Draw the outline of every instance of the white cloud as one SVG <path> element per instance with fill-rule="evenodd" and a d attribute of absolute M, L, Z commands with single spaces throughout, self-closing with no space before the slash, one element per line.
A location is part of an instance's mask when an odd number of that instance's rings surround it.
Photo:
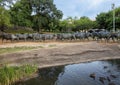
<path fill-rule="evenodd" d="M 95 19 L 96 15 L 102 12 L 105 12 L 111 10 L 111 4 L 114 3 L 115 3 L 116 8 L 117 7 L 119 6 L 120 8 L 120 1 L 118 0 L 54 0 L 55 5 L 56 3 L 57 8 L 63 11 L 64 17 L 62 18 L 66 18 L 68 16 L 72 16 L 72 17 L 76 16 L 80 17 L 83 16 L 87 16 L 91 18 L 91 19 Z"/>
<path fill-rule="evenodd" d="M 91 0 L 92 3 L 90 3 L 91 7 L 94 7 L 99 5 L 103 3 L 105 0 Z"/>

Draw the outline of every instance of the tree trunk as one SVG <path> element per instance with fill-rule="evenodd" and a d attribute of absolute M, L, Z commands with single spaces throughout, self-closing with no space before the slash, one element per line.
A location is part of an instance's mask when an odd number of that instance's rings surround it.
<path fill-rule="evenodd" d="M 40 32 L 41 34 L 42 30 L 39 26 L 38 31 L 39 34 Z"/>

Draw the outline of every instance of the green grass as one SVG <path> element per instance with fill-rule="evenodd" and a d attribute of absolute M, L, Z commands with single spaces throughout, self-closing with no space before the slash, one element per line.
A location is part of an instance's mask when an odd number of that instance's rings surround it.
<path fill-rule="evenodd" d="M 19 81 L 19 80 L 24 78 L 27 77 L 28 77 L 37 71 L 37 66 L 33 65 L 34 66 L 30 65 L 24 65 L 19 67 L 17 66 L 12 67 L 8 66 L 5 66 L 0 68 L 0 85 L 11 85 L 17 81 Z"/>
<path fill-rule="evenodd" d="M 56 47 L 56 45 L 49 45 L 49 47 Z"/>
<path fill-rule="evenodd" d="M 4 48 L 0 48 L 0 54 L 10 53 L 22 51 L 35 49 L 40 48 L 44 48 L 42 46 L 32 47 L 27 47 L 23 46 L 21 47 L 10 47 Z"/>

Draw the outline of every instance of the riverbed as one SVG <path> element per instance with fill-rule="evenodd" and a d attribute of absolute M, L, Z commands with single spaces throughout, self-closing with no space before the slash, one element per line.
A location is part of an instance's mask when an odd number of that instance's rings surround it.
<path fill-rule="evenodd" d="M 0 64 L 5 64 L 12 65 L 12 66 L 16 65 L 31 64 L 33 65 L 34 64 L 38 65 L 39 68 L 41 68 L 53 66 L 65 65 L 67 64 L 80 63 L 84 62 L 100 60 L 113 59 L 120 58 L 120 44 L 118 43 L 100 43 L 92 41 L 93 42 L 66 42 L 68 43 L 61 42 L 63 43 L 59 42 L 37 43 L 31 43 L 27 43 L 27 42 L 23 44 L 21 43 L 15 43 L 8 45 L 10 44 L 1 45 L 4 46 L 12 46 L 10 47 L 18 46 L 43 46 L 43 48 L 36 49 L 32 50 L 29 51 L 29 50 L 22 52 L 24 51 L 18 52 L 5 54 L 1 54 L 0 57 Z"/>

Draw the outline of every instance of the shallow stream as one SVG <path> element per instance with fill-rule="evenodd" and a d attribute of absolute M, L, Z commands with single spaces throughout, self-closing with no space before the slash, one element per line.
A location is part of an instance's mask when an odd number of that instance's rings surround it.
<path fill-rule="evenodd" d="M 107 60 L 103 61 L 97 61 L 84 63 L 68 65 L 63 66 L 55 67 L 40 69 L 39 70 L 39 76 L 35 78 L 33 78 L 24 82 L 21 84 L 19 85 L 120 85 L 120 60 Z"/>

